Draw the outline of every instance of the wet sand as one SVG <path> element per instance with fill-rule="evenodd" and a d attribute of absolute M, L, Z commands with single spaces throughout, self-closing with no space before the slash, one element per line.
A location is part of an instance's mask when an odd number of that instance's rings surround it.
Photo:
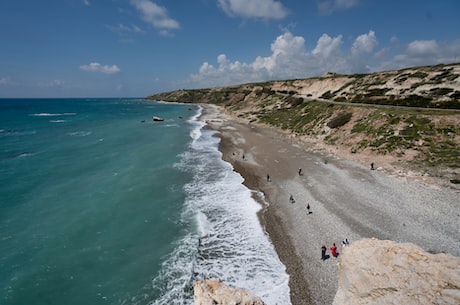
<path fill-rule="evenodd" d="M 310 144 L 294 142 L 288 135 L 274 128 L 251 124 L 227 114 L 222 109 L 212 105 L 205 105 L 201 119 L 218 132 L 221 139 L 220 147 L 224 159 L 232 164 L 235 171 L 243 176 L 245 185 L 251 189 L 261 191 L 268 203 L 260 214 L 260 219 L 290 277 L 291 300 L 293 305 L 318 304 L 332 304 L 337 288 L 337 265 L 341 256 L 321 260 L 321 246 L 326 246 L 330 257 L 330 247 L 336 242 L 340 254 L 342 240 L 347 237 L 351 242 L 363 238 L 373 237 L 401 242 L 412 242 L 431 252 L 446 252 L 460 257 L 460 195 L 458 191 L 387 173 L 381 168 L 372 170 L 367 166 L 319 151 Z M 291 194 L 296 202 L 288 200 Z"/>

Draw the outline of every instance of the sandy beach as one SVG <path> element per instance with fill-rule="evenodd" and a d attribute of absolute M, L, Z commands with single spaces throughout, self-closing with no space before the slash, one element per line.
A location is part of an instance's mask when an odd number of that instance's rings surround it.
<path fill-rule="evenodd" d="M 331 304 L 337 289 L 337 271 L 343 239 L 347 238 L 352 242 L 364 238 L 372 237 L 400 242 L 412 242 L 433 253 L 446 252 L 460 257 L 460 192 L 456 190 L 387 172 L 380 163 L 375 164 L 375 170 L 364 164 L 338 157 L 318 149 L 311 144 L 295 142 L 286 134 L 273 128 L 251 124 L 227 114 L 221 108 L 206 104 L 201 118 L 209 127 L 219 131 L 221 149 L 224 159 L 232 164 L 235 170 L 243 176 L 247 187 L 263 193 L 267 204 L 260 215 L 261 221 L 290 277 L 291 300 L 293 305 L 308 304 Z M 331 257 L 330 248 L 334 242 L 338 246 L 339 258 Z M 329 259 L 321 260 L 321 248 L 327 246 Z M 291 194 L 295 202 L 289 202 Z"/>

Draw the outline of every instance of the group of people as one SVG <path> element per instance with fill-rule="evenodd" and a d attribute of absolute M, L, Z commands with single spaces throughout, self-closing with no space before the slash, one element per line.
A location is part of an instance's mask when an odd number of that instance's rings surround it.
<path fill-rule="evenodd" d="M 332 256 L 337 258 L 339 255 L 339 253 L 337 247 L 335 243 L 333 243 L 333 244 L 330 248 L 331 254 Z M 324 260 L 328 259 L 330 257 L 326 254 L 327 250 L 326 246 L 323 245 L 321 249 L 321 259 Z M 349 245 L 349 241 L 348 238 L 345 238 L 342 242 L 342 247 L 345 247 Z"/>

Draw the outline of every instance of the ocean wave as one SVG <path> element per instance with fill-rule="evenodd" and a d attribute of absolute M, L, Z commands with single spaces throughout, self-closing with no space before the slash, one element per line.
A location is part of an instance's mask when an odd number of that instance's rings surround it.
<path fill-rule="evenodd" d="M 153 285 L 163 293 L 159 299 L 152 301 L 150 305 L 169 304 L 193 304 L 192 284 L 194 280 L 216 277 L 231 286 L 243 288 L 262 298 L 267 305 L 290 304 L 290 292 L 288 284 L 289 277 L 274 248 L 260 224 L 257 213 L 262 207 L 252 198 L 253 192 L 242 184 L 243 179 L 239 174 L 234 172 L 232 166 L 221 159 L 221 154 L 218 150 L 219 138 L 213 137 L 215 131 L 203 129 L 203 123 L 191 120 L 195 126 L 190 135 L 192 139 L 189 150 L 182 155 L 177 167 L 194 175 L 193 181 L 185 185 L 186 198 L 185 207 L 180 220 L 191 230 L 183 239 L 177 242 L 176 249 L 163 263 L 160 274 L 153 280 Z"/>
<path fill-rule="evenodd" d="M 30 152 L 22 152 L 14 156 L 16 158 L 20 158 L 29 157 L 35 155 L 34 153 Z"/>
<path fill-rule="evenodd" d="M 71 132 L 66 134 L 70 136 L 83 137 L 88 136 L 92 134 L 92 132 L 90 131 L 77 131 L 75 132 Z"/>
<path fill-rule="evenodd" d="M 35 113 L 33 114 L 29 114 L 29 116 L 40 117 L 46 117 L 63 116 L 73 116 L 77 114 L 78 113 Z"/>
<path fill-rule="evenodd" d="M 205 123 L 198 120 L 202 113 L 202 108 L 200 105 L 199 107 L 196 114 L 189 119 L 188 122 L 195 125 L 195 128 L 193 128 L 190 134 L 190 135 L 192 139 L 192 145 L 196 143 L 197 140 L 201 137 L 202 133 L 201 131 L 203 126 L 205 126 Z"/>
<path fill-rule="evenodd" d="M 12 129 L 8 130 L 0 129 L 0 136 L 19 136 L 32 135 L 36 134 L 36 131 L 34 130 L 16 130 Z"/>
<path fill-rule="evenodd" d="M 68 121 L 66 120 L 49 120 L 49 122 L 54 123 L 63 123 Z"/>
<path fill-rule="evenodd" d="M 1 159 L 14 159 L 18 158 L 18 159 L 30 157 L 36 155 L 36 153 L 30 152 L 24 151 L 26 152 L 13 153 L 4 155 Z"/>

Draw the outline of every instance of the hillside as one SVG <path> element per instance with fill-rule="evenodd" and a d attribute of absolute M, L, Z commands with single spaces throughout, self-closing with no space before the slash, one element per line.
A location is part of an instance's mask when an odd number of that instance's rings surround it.
<path fill-rule="evenodd" d="M 388 169 L 403 169 L 424 177 L 430 176 L 440 178 L 452 184 L 460 184 L 460 64 L 449 64 L 357 75 L 339 75 L 332 73 L 316 78 L 266 82 L 227 87 L 176 91 L 151 95 L 146 98 L 160 101 L 190 103 L 208 103 L 222 106 L 231 114 L 249 122 L 274 126 L 283 129 L 294 141 L 312 143 L 339 156 L 344 156 L 364 163 L 373 162 Z"/>

